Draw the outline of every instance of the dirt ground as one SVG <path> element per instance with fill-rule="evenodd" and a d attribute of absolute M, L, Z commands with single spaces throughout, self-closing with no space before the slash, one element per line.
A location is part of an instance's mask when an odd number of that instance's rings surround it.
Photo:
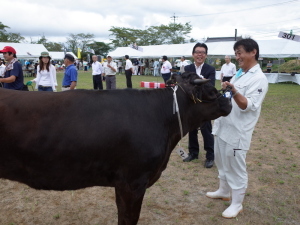
<path fill-rule="evenodd" d="M 178 224 L 182 225 L 197 224 L 225 224 L 300 224 L 300 136 L 299 132 L 300 128 L 299 112 L 293 108 L 284 110 L 272 111 L 272 100 L 270 106 L 266 105 L 268 110 L 263 111 L 254 133 L 251 148 L 247 156 L 247 161 L 249 176 L 249 185 L 244 203 L 244 211 L 236 219 L 223 219 L 221 213 L 228 207 L 229 202 L 218 200 L 213 200 L 205 197 L 205 192 L 216 190 L 218 186 L 217 171 L 216 167 L 209 169 L 203 168 L 204 155 L 202 149 L 199 160 L 188 163 L 184 163 L 174 150 L 167 168 L 156 184 L 148 190 L 144 198 L 139 224 L 144 225 L 152 224 L 157 225 Z M 117 211 L 114 198 L 114 188 L 96 187 L 73 191 L 56 192 L 52 191 L 39 191 L 32 189 L 25 185 L 7 180 L 0 179 L 0 225 L 49 225 L 56 224 L 67 225 L 72 224 L 76 225 L 89 224 L 93 225 L 100 224 L 117 224 Z M 183 140 L 183 145 L 187 150 L 187 139 L 186 136 Z"/>

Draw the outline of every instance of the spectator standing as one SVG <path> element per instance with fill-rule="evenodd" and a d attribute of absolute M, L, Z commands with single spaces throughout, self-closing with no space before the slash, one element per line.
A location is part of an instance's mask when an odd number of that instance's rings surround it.
<path fill-rule="evenodd" d="M 123 73 L 122 72 L 122 60 L 119 60 L 118 62 L 118 66 L 119 74 Z"/>
<path fill-rule="evenodd" d="M 215 68 L 210 65 L 205 63 L 206 58 L 208 49 L 205 43 L 197 43 L 193 48 L 192 55 L 194 59 L 194 64 L 191 64 L 185 67 L 185 72 L 195 72 L 200 78 L 205 79 L 210 79 L 210 83 L 215 87 Z M 203 138 L 204 145 L 204 149 L 206 152 L 206 160 L 204 166 L 207 168 L 212 168 L 214 161 L 214 138 L 212 134 L 212 126 L 211 121 L 206 121 L 200 128 Z M 189 132 L 189 146 L 188 144 L 189 152 L 189 156 L 182 161 L 189 162 L 195 159 L 198 159 L 199 151 L 198 133 L 198 129 Z"/>
<path fill-rule="evenodd" d="M 116 76 L 115 76 L 117 72 L 117 64 L 113 61 L 111 56 L 107 56 L 107 63 L 104 64 L 104 73 L 106 84 L 106 88 L 107 90 L 112 89 L 116 89 Z"/>
<path fill-rule="evenodd" d="M 77 83 L 77 79 L 78 73 L 76 68 L 74 64 L 75 59 L 74 58 L 71 54 L 66 54 L 64 58 L 64 64 L 66 68 L 65 69 L 64 76 L 62 84 L 62 91 L 73 90 L 76 88 Z"/>
<path fill-rule="evenodd" d="M 145 61 L 145 75 L 149 75 L 150 73 L 150 66 L 149 61 L 147 58 Z"/>
<path fill-rule="evenodd" d="M 97 61 L 98 59 L 97 55 L 93 55 L 92 58 L 93 62 L 92 64 L 92 68 L 93 84 L 94 90 L 103 90 L 102 75 L 103 72 L 104 74 L 104 70 L 100 62 Z"/>
<path fill-rule="evenodd" d="M 37 67 L 37 74 L 36 78 L 32 80 L 32 81 L 36 83 L 36 85 L 35 89 L 38 89 L 38 91 L 50 91 L 52 92 L 56 90 L 57 82 L 56 75 L 56 71 L 55 66 L 52 65 L 50 61 L 51 59 L 48 52 L 42 52 L 40 57 L 39 58 L 39 64 Z"/>
<path fill-rule="evenodd" d="M 210 198 L 218 199 L 219 198 L 224 199 L 232 197 L 231 204 L 221 215 L 226 218 L 234 218 L 244 209 L 242 205 L 248 183 L 248 176 L 246 168 L 246 155 L 250 147 L 253 131 L 259 117 L 263 100 L 268 90 L 268 81 L 261 69 L 258 63 L 259 51 L 259 45 L 252 39 L 248 38 L 237 41 L 234 45 L 234 49 L 237 61 L 241 69 L 237 73 L 230 82 L 224 81 L 223 88 L 230 86 L 232 89 L 233 96 L 231 113 L 226 117 L 221 117 L 215 120 L 213 132 L 215 136 L 215 147 L 216 165 L 218 169 L 220 182 L 218 191 L 213 192 L 209 192 L 205 195 Z"/>
<path fill-rule="evenodd" d="M 131 80 L 133 72 L 133 67 L 132 63 L 129 59 L 129 56 L 127 55 L 125 55 L 126 64 L 125 67 L 125 72 L 126 80 L 127 88 L 132 88 L 132 80 Z"/>
<path fill-rule="evenodd" d="M 159 71 L 160 65 L 158 60 L 155 60 L 153 64 L 154 72 L 154 76 L 159 76 Z"/>
<path fill-rule="evenodd" d="M 4 88 L 18 90 L 23 90 L 24 83 L 23 82 L 24 78 L 23 76 L 22 65 L 18 62 L 16 54 L 16 50 L 13 47 L 9 46 L 5 46 L 0 52 L 1 54 L 2 52 L 4 58 L 7 62 L 5 69 L 4 76 L 4 78 L 0 78 L 0 82 L 4 84 Z"/>
<path fill-rule="evenodd" d="M 188 63 L 186 61 L 184 56 L 182 56 L 180 60 L 182 60 L 177 64 L 180 64 L 176 66 L 180 68 L 179 71 L 180 74 L 185 72 L 184 69 L 186 65 L 187 67 Z"/>
<path fill-rule="evenodd" d="M 234 65 L 231 61 L 231 57 L 229 56 L 225 56 L 225 63 L 226 64 L 222 65 L 221 72 L 221 82 L 230 81 L 232 77 L 236 74 L 236 68 L 235 63 Z"/>
<path fill-rule="evenodd" d="M 149 65 L 150 71 L 150 75 L 153 74 L 154 76 L 154 61 L 155 60 L 151 59 Z"/>
<path fill-rule="evenodd" d="M 0 78 L 3 78 L 4 76 L 5 71 L 5 67 L 4 63 L 0 58 Z M 0 83 L 0 88 L 4 87 L 4 83 Z"/>
<path fill-rule="evenodd" d="M 87 61 L 83 61 L 84 72 L 87 72 L 88 68 L 88 62 Z"/>
<path fill-rule="evenodd" d="M 0 58 L 0 77 L 4 77 L 5 69 L 6 66 L 5 65 Z"/>
<path fill-rule="evenodd" d="M 140 71 L 140 75 L 144 75 L 145 73 L 145 60 L 143 59 L 141 59 L 141 64 L 140 69 L 141 67 Z"/>
<path fill-rule="evenodd" d="M 133 70 L 134 68 L 133 73 L 133 75 L 138 75 L 138 71 L 139 65 L 138 67 L 139 62 L 138 59 L 135 59 L 133 62 L 133 67 L 134 65 Z"/>
<path fill-rule="evenodd" d="M 272 68 L 272 64 L 270 60 L 267 65 L 267 73 L 270 73 Z"/>
<path fill-rule="evenodd" d="M 25 64 L 27 71 L 29 68 L 30 62 L 26 60 L 24 64 Z"/>
<path fill-rule="evenodd" d="M 163 56 L 162 59 L 163 64 L 161 68 L 161 73 L 165 83 L 168 81 L 166 80 L 169 80 L 171 76 L 171 72 L 172 66 L 170 62 L 168 60 L 167 56 Z"/>

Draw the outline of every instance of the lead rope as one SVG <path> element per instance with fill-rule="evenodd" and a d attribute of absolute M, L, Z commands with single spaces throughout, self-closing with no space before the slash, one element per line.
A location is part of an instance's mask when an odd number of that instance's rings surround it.
<path fill-rule="evenodd" d="M 188 157 L 187 153 L 184 150 L 181 146 L 181 141 L 183 137 L 182 123 L 181 122 L 179 108 L 177 98 L 176 92 L 178 88 L 178 86 L 174 86 L 176 87 L 172 87 L 173 91 L 173 114 L 175 114 L 177 112 L 179 126 L 180 130 L 181 138 L 178 144 L 179 147 L 176 150 L 176 151 L 182 159 L 184 159 Z"/>
<path fill-rule="evenodd" d="M 183 136 L 182 124 L 181 122 L 179 108 L 177 98 L 176 92 L 178 88 L 178 86 L 174 86 L 176 87 L 172 87 L 173 91 L 173 114 L 177 113 L 179 125 L 180 129 L 181 137 L 182 140 Z M 179 142 L 179 146 L 182 145 L 180 144 L 181 140 Z"/>

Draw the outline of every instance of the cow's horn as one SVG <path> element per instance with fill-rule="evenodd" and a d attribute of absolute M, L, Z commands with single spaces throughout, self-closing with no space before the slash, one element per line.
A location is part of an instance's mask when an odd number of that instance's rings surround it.
<path fill-rule="evenodd" d="M 190 83 L 193 83 L 191 84 L 199 85 L 207 83 L 207 82 L 211 80 L 209 79 L 196 79 Z"/>

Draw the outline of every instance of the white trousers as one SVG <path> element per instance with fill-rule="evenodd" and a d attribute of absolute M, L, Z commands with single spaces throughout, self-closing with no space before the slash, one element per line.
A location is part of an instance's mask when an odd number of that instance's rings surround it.
<path fill-rule="evenodd" d="M 246 158 L 247 150 L 233 150 L 235 149 L 239 149 L 235 146 L 233 146 L 223 140 L 217 136 L 215 136 L 214 152 L 215 156 L 215 162 L 218 169 L 219 175 L 219 179 L 226 180 L 229 185 L 232 189 L 236 189 L 247 188 L 248 182 L 248 175 L 246 169 Z"/>

